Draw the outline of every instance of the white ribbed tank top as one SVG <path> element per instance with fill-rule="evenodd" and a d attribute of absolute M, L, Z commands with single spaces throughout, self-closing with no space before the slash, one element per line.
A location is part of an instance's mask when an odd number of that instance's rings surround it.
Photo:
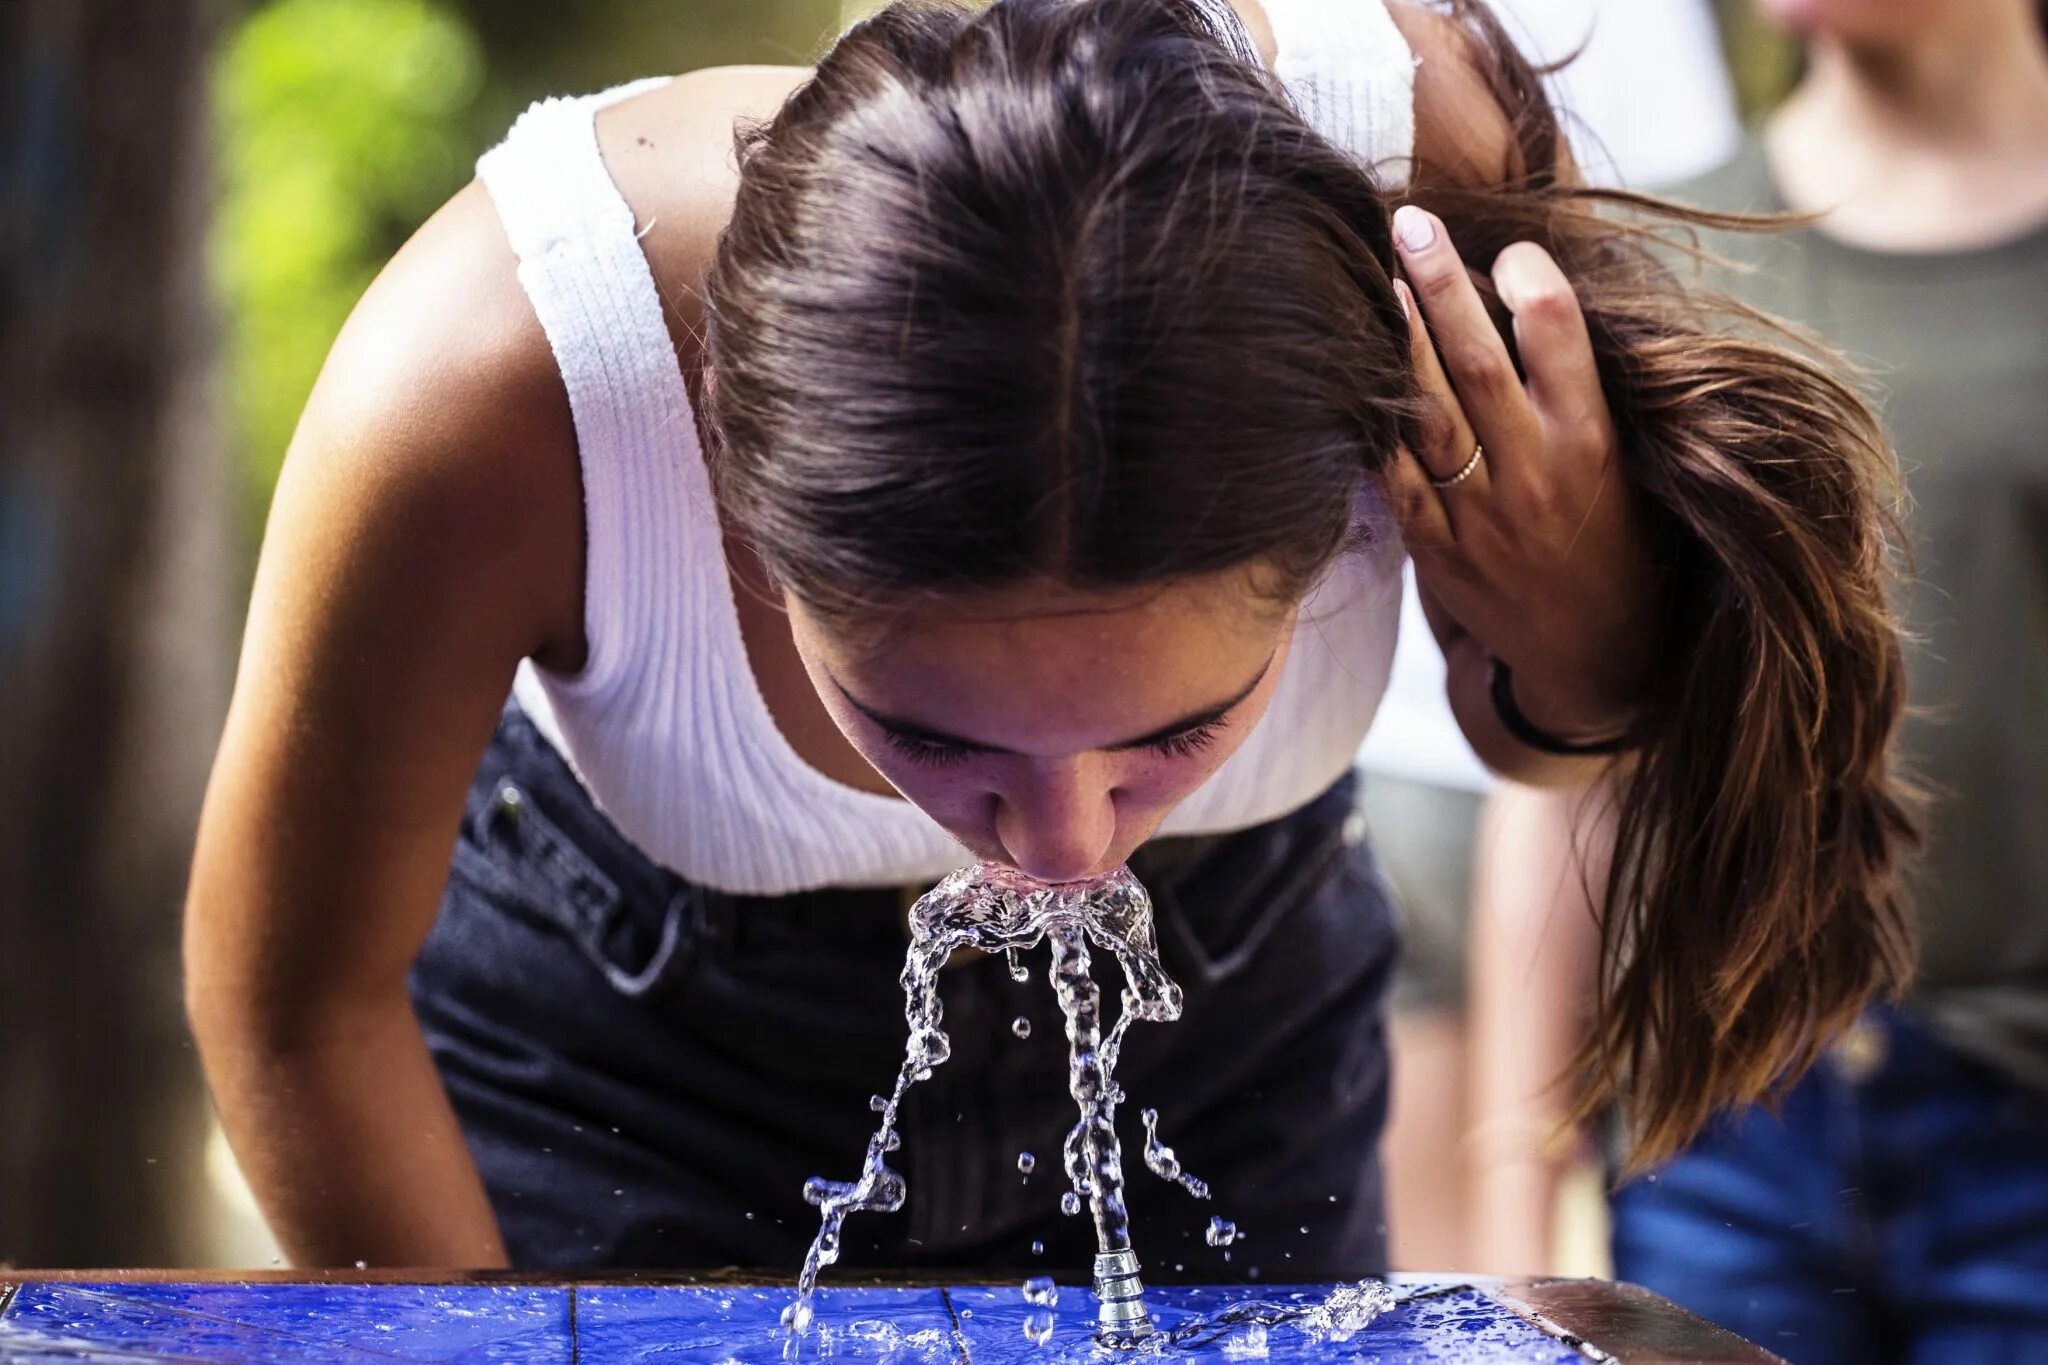
<path fill-rule="evenodd" d="M 896 885 L 937 879 L 969 855 L 910 802 L 849 787 L 807 765 L 776 727 L 746 654 L 692 409 L 632 212 L 604 167 L 594 129 L 597 110 L 669 80 L 659 76 L 584 97 L 544 99 L 529 108 L 477 165 L 518 260 L 518 276 L 551 345 L 572 408 L 585 499 L 587 663 L 573 676 L 522 663 L 512 691 L 608 817 L 650 857 L 688 879 L 734 894 L 782 894 L 828 886 Z M 1370 548 L 1347 556 L 1305 602 L 1270 710 L 1236 753 L 1164 821 L 1165 834 L 1213 833 L 1248 827 L 1299 809 L 1348 768 L 1384 692 L 1398 627 L 1402 550 L 1386 510 L 1368 493 L 1357 511 L 1375 530 Z M 1399 184 L 1412 143 L 1412 55 L 1381 3 L 1336 0 L 1265 0 L 1279 50 L 1276 72 L 1314 126 Z"/>

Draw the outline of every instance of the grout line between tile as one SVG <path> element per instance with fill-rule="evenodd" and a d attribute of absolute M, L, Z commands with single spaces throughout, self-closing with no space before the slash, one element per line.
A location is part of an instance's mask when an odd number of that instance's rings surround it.
<path fill-rule="evenodd" d="M 972 1358 L 970 1344 L 965 1335 L 960 1315 L 952 1300 L 949 1286 L 941 1285 L 939 1291 L 951 1321 L 953 1338 L 958 1350 L 957 1361 L 962 1365 L 971 1365 Z"/>

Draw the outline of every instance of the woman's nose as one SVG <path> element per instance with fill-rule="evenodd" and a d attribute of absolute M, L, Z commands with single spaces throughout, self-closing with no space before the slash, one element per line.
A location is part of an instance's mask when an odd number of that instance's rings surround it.
<path fill-rule="evenodd" d="M 1026 783 L 1000 795 L 996 831 L 1016 868 L 1027 875 L 1046 882 L 1073 881 L 1099 872 L 1115 838 L 1116 814 L 1112 785 L 1087 755 L 1038 770 Z"/>

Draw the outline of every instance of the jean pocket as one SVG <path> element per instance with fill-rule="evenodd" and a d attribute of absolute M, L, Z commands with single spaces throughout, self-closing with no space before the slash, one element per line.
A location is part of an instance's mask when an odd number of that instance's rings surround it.
<path fill-rule="evenodd" d="M 508 776 L 500 779 L 474 800 L 455 850 L 453 871 L 493 902 L 565 935 L 618 993 L 631 999 L 645 996 L 679 965 L 693 890 L 687 883 L 670 890 L 656 916 L 622 891 L 617 881 L 558 824 L 541 810 L 532 790 Z"/>

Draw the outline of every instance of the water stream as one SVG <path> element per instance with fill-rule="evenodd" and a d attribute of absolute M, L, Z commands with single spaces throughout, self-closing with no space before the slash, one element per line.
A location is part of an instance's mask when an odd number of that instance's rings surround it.
<path fill-rule="evenodd" d="M 1064 1019 L 1069 1048 L 1069 1088 L 1079 1115 L 1061 1151 L 1069 1188 L 1061 1195 L 1062 1212 L 1077 1215 L 1085 1202 L 1094 1220 L 1100 1265 L 1114 1254 L 1132 1252 L 1121 1147 L 1114 1123 L 1124 1096 L 1113 1075 L 1127 1029 L 1136 1021 L 1166 1022 L 1180 1017 L 1182 994 L 1158 961 L 1149 895 L 1126 868 L 1090 882 L 1046 885 L 997 864 L 985 863 L 955 871 L 917 901 L 910 913 L 911 941 L 900 976 L 910 1037 L 892 1092 L 871 1101 L 880 1118 L 857 1179 L 846 1183 L 815 1176 L 805 1185 L 804 1198 L 820 1209 L 821 1225 L 800 1270 L 796 1297 L 783 1312 L 780 1324 L 795 1339 L 811 1330 L 818 1277 L 840 1258 L 843 1220 L 854 1211 L 893 1212 L 905 1202 L 905 1181 L 886 1159 L 900 1144 L 895 1125 L 905 1093 L 950 1057 L 938 986 L 939 973 L 956 949 L 1004 953 L 1014 980 L 1029 979 L 1021 954 L 1045 942 L 1051 953 L 1049 980 Z M 1353 1331 L 1393 1301 L 1384 1285 L 1369 1281 L 1339 1289 L 1320 1305 L 1245 1303 L 1157 1335 L 1144 1320 L 1141 1331 L 1099 1336 L 1103 1347 L 1157 1352 L 1243 1323 L 1259 1328 L 1285 1320 L 1309 1330 Z M 1144 1110 L 1144 1164 L 1155 1174 L 1206 1200 L 1210 1187 L 1186 1171 L 1157 1134 L 1157 1111 Z M 1104 1032 L 1101 991 L 1091 974 L 1091 948 L 1114 956 L 1126 979 L 1117 1017 Z M 1211 1219 L 1210 1245 L 1227 1245 L 1236 1231 L 1226 1219 Z M 1018 1168 L 1028 1174 L 1035 1159 L 1025 1155 Z M 1028 1021 L 1018 1020 L 1017 1036 L 1028 1035 Z"/>

